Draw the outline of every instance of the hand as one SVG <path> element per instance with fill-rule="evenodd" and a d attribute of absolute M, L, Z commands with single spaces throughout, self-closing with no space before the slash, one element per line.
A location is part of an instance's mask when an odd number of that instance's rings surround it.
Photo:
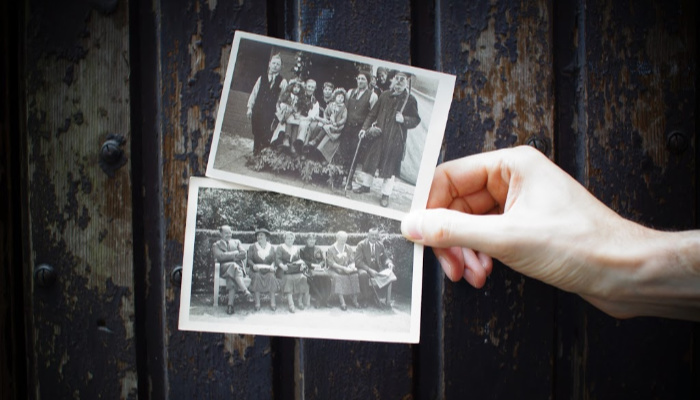
<path fill-rule="evenodd" d="M 526 146 L 516 148 L 485 153 L 441 164 L 436 170 L 428 202 L 428 210 L 410 213 L 402 222 L 402 232 L 409 239 L 432 247 L 447 276 L 454 281 L 463 277 L 476 288 L 483 286 L 492 269 L 491 255 L 519 272 L 579 295 L 607 313 L 619 317 L 642 315 L 666 316 L 700 320 L 700 232 L 658 232 L 624 219 L 601 203 L 576 181 L 537 151 Z"/>
<path fill-rule="evenodd" d="M 363 130 L 360 130 L 358 135 L 359 139 L 363 139 L 365 136 L 366 132 L 363 128 Z"/>
<path fill-rule="evenodd" d="M 371 277 L 375 277 L 377 274 L 377 272 L 371 269 L 369 269 L 368 272 Z"/>
<path fill-rule="evenodd" d="M 252 110 L 250 109 L 248 109 L 246 114 L 249 121 L 250 120 L 252 119 Z"/>
<path fill-rule="evenodd" d="M 402 123 L 404 122 L 404 118 L 402 113 L 397 111 L 395 119 L 397 123 Z"/>

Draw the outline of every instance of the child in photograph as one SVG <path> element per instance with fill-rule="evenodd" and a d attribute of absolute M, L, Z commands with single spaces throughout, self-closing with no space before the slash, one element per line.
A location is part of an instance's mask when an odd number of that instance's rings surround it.
<path fill-rule="evenodd" d="M 312 135 L 312 139 L 307 146 L 318 149 L 326 161 L 330 163 L 338 148 L 340 135 L 347 119 L 347 109 L 346 105 L 347 93 L 344 88 L 337 88 L 333 94 L 333 102 L 329 103 L 324 112 L 324 118 L 319 120 L 319 123 Z"/>
<path fill-rule="evenodd" d="M 277 103 L 275 116 L 276 126 L 274 127 L 271 142 L 273 146 L 281 146 L 286 149 L 290 147 L 290 129 L 293 124 L 298 124 L 299 114 L 298 109 L 300 96 L 304 93 L 303 83 L 297 80 L 291 80 L 281 95 Z"/>

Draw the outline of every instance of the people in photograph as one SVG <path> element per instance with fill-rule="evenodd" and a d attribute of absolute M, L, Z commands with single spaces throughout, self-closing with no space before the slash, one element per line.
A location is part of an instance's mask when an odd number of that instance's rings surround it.
<path fill-rule="evenodd" d="M 376 305 L 391 309 L 392 305 L 391 292 L 392 284 L 397 278 L 393 271 L 394 269 L 394 264 L 380 239 L 378 229 L 373 228 L 368 231 L 367 237 L 358 243 L 354 257 L 355 265 L 359 271 L 360 288 L 364 298 L 372 300 Z M 381 300 L 380 292 L 385 292 L 385 299 Z"/>
<path fill-rule="evenodd" d="M 354 257 L 354 253 L 351 247 L 346 244 L 348 234 L 342 230 L 336 233 L 336 240 L 331 247 L 327 250 L 326 260 L 332 276 L 332 285 L 331 292 L 339 297 L 340 307 L 343 311 L 347 310 L 347 306 L 345 300 L 345 296 L 350 296 L 352 303 L 356 308 L 360 308 L 358 297 L 360 290 L 358 271 L 355 266 Z"/>
<path fill-rule="evenodd" d="M 280 74 L 282 64 L 282 60 L 280 54 L 275 54 L 270 58 L 267 73 L 263 75 L 259 76 L 249 97 L 247 105 L 247 117 L 251 123 L 251 127 L 254 140 L 253 152 L 256 156 L 261 150 L 269 145 L 272 134 L 271 130 L 271 126 L 275 117 L 276 104 L 281 94 L 287 86 L 287 82 Z"/>
<path fill-rule="evenodd" d="M 376 105 L 370 112 L 359 135 L 363 142 L 357 163 L 362 165 L 362 170 L 358 166 L 357 177 L 360 184 L 353 192 L 360 194 L 369 192 L 376 172 L 382 181 L 380 206 L 384 207 L 388 206 L 395 182 L 395 176 L 399 174 L 402 160 L 404 156 L 408 130 L 416 127 L 420 123 L 415 96 L 409 93 L 410 74 L 398 71 L 391 76 L 392 89 L 381 94 Z"/>
<path fill-rule="evenodd" d="M 246 250 L 244 249 L 240 240 L 232 238 L 232 229 L 229 225 L 224 225 L 219 228 L 220 235 L 220 239 L 212 245 L 212 253 L 214 258 L 220 265 L 220 277 L 225 278 L 228 298 L 227 314 L 234 314 L 235 310 L 234 305 L 234 301 L 236 297 L 236 292 L 242 292 L 248 301 L 253 301 L 253 297 L 243 281 L 246 273 L 243 263 L 246 258 Z"/>
<path fill-rule="evenodd" d="M 281 282 L 282 290 L 287 299 L 289 312 L 293 314 L 296 310 L 294 299 L 295 296 L 299 296 L 298 305 L 301 311 L 310 305 L 310 301 L 309 286 L 307 282 L 307 278 L 304 274 L 306 265 L 300 256 L 299 249 L 294 246 L 295 234 L 287 231 L 284 235 L 284 243 L 276 247 L 277 272 Z"/>
<path fill-rule="evenodd" d="M 269 293 L 270 297 L 270 307 L 272 311 L 276 311 L 276 302 L 275 295 L 280 289 L 280 284 L 275 275 L 276 254 L 273 245 L 269 242 L 270 232 L 265 228 L 256 230 L 255 234 L 256 238 L 256 242 L 249 247 L 247 263 L 251 272 L 251 282 L 250 289 L 254 294 L 255 308 L 256 312 L 260 310 L 260 297 L 261 293 Z"/>
<path fill-rule="evenodd" d="M 321 99 L 319 99 L 319 116 L 323 115 L 328 104 L 333 101 L 333 93 L 335 89 L 335 85 L 331 82 L 324 82 L 323 87 L 323 95 Z"/>
<path fill-rule="evenodd" d="M 273 133 L 271 139 L 271 144 L 276 147 L 281 147 L 285 150 L 291 151 L 291 136 L 298 126 L 299 118 L 299 112 L 300 98 L 304 93 L 303 84 L 297 80 L 291 80 L 277 101 Z"/>
<path fill-rule="evenodd" d="M 320 114 L 320 108 L 319 103 L 315 96 L 316 85 L 316 81 L 312 79 L 308 79 L 305 83 L 305 92 L 300 98 L 298 106 L 299 120 L 298 128 L 294 129 L 291 135 L 292 145 L 293 149 L 297 154 L 301 152 L 303 147 L 308 141 L 308 137 L 312 122 L 317 121 L 317 119 Z"/>
<path fill-rule="evenodd" d="M 329 103 L 325 110 L 323 119 L 319 119 L 319 123 L 312 134 L 308 147 L 317 149 L 322 155 L 325 160 L 330 163 L 336 153 L 340 143 L 340 137 L 347 118 L 347 109 L 346 105 L 347 93 L 344 88 L 337 88 L 333 94 L 333 102 Z"/>
<path fill-rule="evenodd" d="M 300 256 L 309 268 L 309 273 L 307 276 L 311 297 L 315 300 L 316 307 L 326 307 L 331 293 L 331 278 L 325 264 L 324 255 L 322 249 L 316 245 L 316 236 L 312 234 L 307 237 L 305 246 L 300 249 Z"/>
<path fill-rule="evenodd" d="M 350 90 L 347 96 L 347 107 L 348 113 L 347 120 L 340 139 L 340 143 L 335 162 L 343 167 L 350 178 L 352 174 L 349 170 L 356 153 L 359 139 L 358 134 L 362 127 L 370 111 L 375 105 L 378 99 L 377 94 L 370 88 L 369 83 L 372 75 L 368 72 L 359 72 L 356 77 L 357 87 Z M 347 184 L 351 184 L 349 178 Z"/>
<path fill-rule="evenodd" d="M 378 96 L 384 92 L 390 89 L 391 82 L 388 77 L 389 71 L 386 67 L 378 67 L 376 72 L 376 76 L 374 80 L 374 84 L 373 88 L 375 92 Z"/>

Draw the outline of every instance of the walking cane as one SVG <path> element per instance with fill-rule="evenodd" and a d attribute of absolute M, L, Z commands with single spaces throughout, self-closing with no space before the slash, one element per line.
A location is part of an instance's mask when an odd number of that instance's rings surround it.
<path fill-rule="evenodd" d="M 348 174 L 347 181 L 344 188 L 344 193 L 347 198 L 347 194 L 348 186 L 352 187 L 352 179 L 354 174 L 354 170 L 357 157 L 362 140 L 362 137 L 360 137 L 350 168 Z"/>

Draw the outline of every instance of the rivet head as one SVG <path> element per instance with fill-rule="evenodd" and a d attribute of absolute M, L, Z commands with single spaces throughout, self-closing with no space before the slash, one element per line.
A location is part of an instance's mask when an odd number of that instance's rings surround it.
<path fill-rule="evenodd" d="M 539 137 L 536 136 L 532 136 L 527 139 L 526 144 L 530 146 L 535 148 L 544 154 L 547 155 L 548 150 L 548 146 L 547 141 Z"/>
<path fill-rule="evenodd" d="M 56 273 L 53 267 L 49 265 L 45 264 L 40 264 L 35 268 L 33 273 L 34 279 L 35 284 L 41 287 L 47 288 L 52 286 L 56 280 Z"/>
<path fill-rule="evenodd" d="M 122 158 L 123 152 L 118 141 L 113 139 L 109 139 L 103 143 L 100 152 L 100 159 L 107 164 L 113 165 L 119 162 Z"/>
<path fill-rule="evenodd" d="M 173 285 L 177 286 L 181 286 L 182 280 L 182 266 L 177 266 L 172 270 L 171 275 L 171 281 Z"/>
<path fill-rule="evenodd" d="M 686 151 L 690 144 L 687 136 L 684 132 L 678 131 L 672 131 L 667 137 L 667 147 L 670 152 L 675 155 L 679 155 Z"/>

